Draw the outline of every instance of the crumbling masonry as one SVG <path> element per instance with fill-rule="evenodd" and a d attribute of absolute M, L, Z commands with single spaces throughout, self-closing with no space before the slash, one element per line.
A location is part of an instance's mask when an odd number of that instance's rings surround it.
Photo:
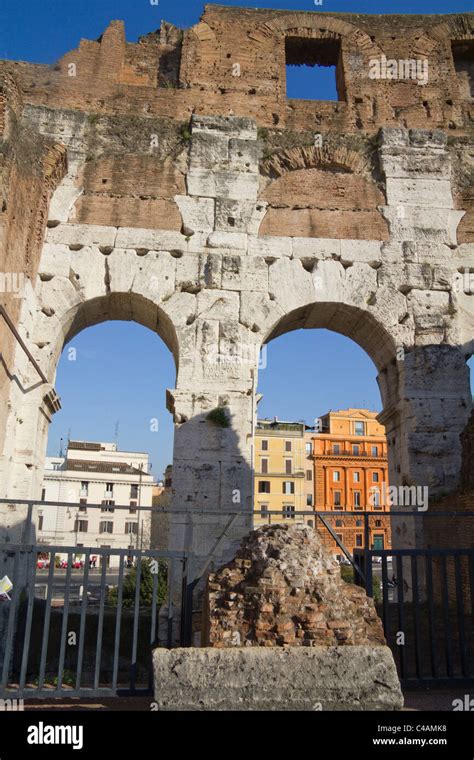
<path fill-rule="evenodd" d="M 6 287 L 1 301 L 38 365 L 37 369 L 1 319 L 0 416 L 0 495 L 13 499 L 39 497 L 49 420 L 59 404 L 54 390 L 56 368 L 63 346 L 85 327 L 110 319 L 132 319 L 157 332 L 172 352 L 177 366 L 176 387 L 168 391 L 168 408 L 174 416 L 173 504 L 196 510 L 188 535 L 196 572 L 213 546 L 216 565 L 228 560 L 250 525 L 252 502 L 252 442 L 257 378 L 257 348 L 272 338 L 298 328 L 330 328 L 355 340 L 376 363 L 389 445 L 391 483 L 428 485 L 433 495 L 457 488 L 461 465 L 460 436 L 472 410 L 466 359 L 473 351 L 474 312 L 468 274 L 474 267 L 474 206 L 472 188 L 472 66 L 474 41 L 472 16 L 372 16 L 240 9 L 209 5 L 198 24 L 184 32 L 167 24 L 135 43 L 126 43 L 123 23 L 114 20 L 98 41 L 84 40 L 54 66 L 2 61 L 0 93 L 1 171 L 0 229 L 2 273 L 25 275 L 21 291 Z M 285 63 L 335 63 L 340 100 L 332 102 L 286 98 Z M 429 81 L 370 78 L 370 62 L 383 58 L 428 61 Z M 25 511 L 14 506 L 2 509 L 1 540 L 21 529 Z M 186 521 L 178 514 L 160 537 L 171 549 L 184 546 Z M 205 417 L 218 406 L 225 406 L 231 427 L 213 426 Z M 407 546 L 424 540 L 408 525 L 396 534 Z M 229 525 L 226 510 L 243 512 Z"/>

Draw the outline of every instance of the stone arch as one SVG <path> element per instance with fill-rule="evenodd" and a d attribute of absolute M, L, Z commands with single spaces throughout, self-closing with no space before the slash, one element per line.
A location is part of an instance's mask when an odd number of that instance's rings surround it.
<path fill-rule="evenodd" d="M 369 162 L 357 152 L 344 146 L 333 147 L 298 146 L 275 153 L 263 162 L 260 167 L 261 178 L 259 198 L 267 204 L 266 211 L 259 228 L 259 235 L 287 235 L 292 237 L 333 238 L 337 229 L 337 238 L 389 240 L 388 222 L 383 218 L 380 209 L 386 202 L 385 195 L 374 181 Z"/>
<path fill-rule="evenodd" d="M 260 162 L 259 169 L 262 175 L 271 179 L 277 178 L 288 172 L 300 169 L 316 168 L 365 174 L 370 174 L 370 163 L 362 157 L 358 151 L 354 151 L 343 146 L 335 148 L 326 145 L 322 147 L 310 146 L 298 146 L 273 153 L 270 157 Z"/>
<path fill-rule="evenodd" d="M 32 354 L 46 381 L 39 381 L 35 368 L 18 349 L 14 366 L 18 367 L 19 383 L 12 383 L 11 410 L 7 423 L 8 449 L 5 453 L 5 475 L 1 488 L 5 494 L 25 498 L 37 497 L 41 482 L 49 425 L 52 415 L 59 407 L 54 385 L 59 358 L 66 343 L 83 329 L 107 320 L 134 321 L 150 329 L 160 337 L 172 353 L 177 370 L 179 361 L 179 336 L 172 319 L 163 307 L 163 302 L 171 295 L 175 280 L 170 276 L 175 260 L 168 252 L 147 252 L 149 265 L 145 271 L 141 263 L 144 257 L 133 250 L 113 250 L 103 247 L 78 245 L 79 250 L 70 251 L 68 246 L 45 243 L 36 289 L 37 306 L 33 314 L 24 306 L 23 324 L 27 326 Z M 56 266 L 56 274 L 50 274 L 52 261 Z"/>
<path fill-rule="evenodd" d="M 301 12 L 296 12 L 283 16 L 277 16 L 273 19 L 262 24 L 254 31 L 248 34 L 251 38 L 259 41 L 277 34 L 287 35 L 289 33 L 300 36 L 313 36 L 320 39 L 333 39 L 346 38 L 349 44 L 359 49 L 361 53 L 368 57 L 380 55 L 382 51 L 366 32 L 354 25 L 339 18 L 333 18 L 324 15 Z"/>

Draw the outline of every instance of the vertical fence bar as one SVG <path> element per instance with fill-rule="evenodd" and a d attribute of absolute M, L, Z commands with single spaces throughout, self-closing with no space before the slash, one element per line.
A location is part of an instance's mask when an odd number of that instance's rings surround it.
<path fill-rule="evenodd" d="M 23 644 L 23 649 L 19 685 L 19 694 L 23 697 L 23 690 L 25 686 L 29 656 L 31 633 L 34 606 L 35 592 L 36 568 L 36 556 L 33 549 L 30 559 L 31 565 L 29 570 L 28 587 L 28 596 L 27 611 Z"/>
<path fill-rule="evenodd" d="M 137 552 L 136 561 L 136 570 L 134 611 L 133 626 L 132 657 L 130 675 L 130 689 L 132 694 L 135 693 L 138 668 L 137 656 L 138 642 L 139 607 L 140 603 L 141 566 L 142 557 Z"/>
<path fill-rule="evenodd" d="M 63 611 L 63 616 L 61 629 L 60 650 L 57 681 L 57 689 L 62 690 L 64 665 L 66 648 L 67 630 L 69 611 L 69 603 L 73 555 L 73 549 L 67 551 L 67 565 L 64 590 Z"/>
<path fill-rule="evenodd" d="M 418 555 L 411 555 L 411 569 L 412 587 L 413 601 L 412 606 L 414 622 L 415 663 L 415 671 L 418 679 L 422 679 L 423 677 L 422 671 L 420 621 L 419 596 L 418 565 Z"/>
<path fill-rule="evenodd" d="M 119 561 L 119 571 L 117 593 L 117 607 L 116 618 L 113 665 L 112 687 L 115 691 L 117 689 L 118 675 L 118 671 L 120 651 L 121 623 L 123 589 L 125 555 L 121 554 Z"/>
<path fill-rule="evenodd" d="M 445 554 L 441 554 L 442 581 L 442 594 L 443 616 L 443 621 L 445 644 L 445 652 L 447 676 L 452 679 L 453 675 L 452 637 L 451 632 L 449 606 L 447 570 L 447 559 Z"/>
<path fill-rule="evenodd" d="M 426 576 L 427 594 L 429 621 L 430 656 L 431 662 L 431 676 L 436 679 L 438 674 L 435 619 L 433 587 L 432 556 L 431 551 L 425 555 L 426 569 Z"/>
<path fill-rule="evenodd" d="M 54 576 L 56 557 L 56 552 L 51 550 L 50 557 L 50 565 L 48 573 L 48 578 L 46 592 L 46 605 L 44 619 L 39 673 L 38 684 L 38 690 L 43 689 L 46 673 L 46 664 L 49 639 L 50 625 L 51 611 L 53 592 Z"/>
<path fill-rule="evenodd" d="M 20 558 L 22 551 L 21 549 L 14 549 L 14 558 L 13 577 L 12 582 L 13 586 L 11 599 L 9 603 L 9 612 L 4 654 L 4 659 L 2 677 L 2 690 L 7 688 L 10 670 L 16 621 L 16 616 L 19 603 L 19 599 L 20 595 L 18 585 L 21 561 Z"/>
<path fill-rule="evenodd" d="M 405 679 L 407 675 L 406 658 L 406 636 L 405 621 L 404 598 L 404 594 L 403 561 L 403 556 L 399 553 L 397 556 L 397 578 L 398 582 L 396 587 L 397 593 L 398 618 L 399 632 L 404 633 L 404 643 L 398 647 L 399 653 L 400 677 Z"/>
<path fill-rule="evenodd" d="M 85 641 L 85 631 L 87 607 L 87 598 L 88 584 L 90 564 L 91 548 L 87 548 L 85 552 L 83 580 L 83 589 L 81 603 L 80 626 L 79 634 L 78 655 L 76 681 L 76 690 L 81 689 L 82 672 L 84 655 Z"/>
<path fill-rule="evenodd" d="M 101 555 L 101 574 L 100 597 L 98 623 L 97 636 L 96 657 L 94 679 L 94 688 L 96 691 L 99 687 L 102 649 L 103 627 L 104 616 L 105 596 L 106 577 L 107 569 L 107 559 L 110 558 L 110 553 L 105 551 Z"/>
<path fill-rule="evenodd" d="M 382 599 L 383 597 L 382 616 L 383 626 L 384 632 L 387 642 L 389 641 L 390 633 L 390 612 L 389 608 L 388 585 L 387 555 L 382 555 Z"/>
<path fill-rule="evenodd" d="M 167 633 L 167 645 L 170 649 L 173 645 L 173 629 L 174 607 L 173 592 L 174 594 L 174 564 L 175 560 L 171 557 L 168 567 L 168 610 Z M 186 629 L 191 622 L 191 621 L 186 620 Z M 189 614 L 189 608 L 188 607 L 185 614 Z"/>
<path fill-rule="evenodd" d="M 464 605 L 461 568 L 461 558 L 457 553 L 454 557 L 455 579 L 456 597 L 458 617 L 458 638 L 460 654 L 461 671 L 463 676 L 468 677 L 470 672 L 466 648 L 465 623 Z"/>
<path fill-rule="evenodd" d="M 159 559 L 153 559 L 157 564 L 157 572 L 153 574 L 152 604 L 151 607 L 150 634 L 150 649 L 149 670 L 148 687 L 151 691 L 153 688 L 153 681 L 154 677 L 153 672 L 153 646 L 156 640 L 157 622 L 157 602 L 159 583 L 159 578 L 161 570 L 160 561 Z"/>

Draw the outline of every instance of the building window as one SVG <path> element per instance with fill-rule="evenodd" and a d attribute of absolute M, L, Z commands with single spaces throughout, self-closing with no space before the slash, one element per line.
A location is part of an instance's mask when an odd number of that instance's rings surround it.
<path fill-rule="evenodd" d="M 270 481 L 259 481 L 258 486 L 258 492 L 261 493 L 270 493 Z"/>
<path fill-rule="evenodd" d="M 312 452 L 312 444 L 311 442 L 307 442 L 305 445 L 305 451 L 307 455 L 310 455 Z"/>
<path fill-rule="evenodd" d="M 75 522 L 75 526 L 74 528 L 75 532 L 79 532 L 83 533 L 88 532 L 88 521 L 86 520 L 76 520 Z"/>
<path fill-rule="evenodd" d="M 353 474 L 353 482 L 360 482 L 360 474 L 358 471 L 354 471 Z"/>
<path fill-rule="evenodd" d="M 474 44 L 472 40 L 452 41 L 452 54 L 461 96 L 464 99 L 469 99 L 474 97 L 474 78 L 473 74 L 474 68 Z"/>
<path fill-rule="evenodd" d="M 360 508 L 361 506 L 361 492 L 359 491 L 354 491 L 353 494 L 353 502 L 354 508 Z"/>
<path fill-rule="evenodd" d="M 102 503 L 101 512 L 109 512 L 113 513 L 114 511 L 114 506 L 115 502 L 112 500 L 103 500 Z"/>
<path fill-rule="evenodd" d="M 379 482 L 379 473 L 377 472 L 373 472 L 372 475 L 372 481 L 375 482 Z"/>
<path fill-rule="evenodd" d="M 137 501 L 133 500 L 131 501 L 130 502 L 130 506 L 129 513 L 131 514 L 135 514 L 137 511 L 136 506 L 137 508 Z"/>
<path fill-rule="evenodd" d="M 267 503 L 264 503 L 260 504 L 260 516 L 262 517 L 266 517 L 268 516 L 269 506 Z"/>
<path fill-rule="evenodd" d="M 45 501 L 46 495 L 46 489 L 44 488 L 42 489 L 41 500 L 44 501 Z"/>
<path fill-rule="evenodd" d="M 285 473 L 287 474 L 291 474 L 292 472 L 292 460 L 290 459 L 286 459 L 285 462 Z"/>
<path fill-rule="evenodd" d="M 371 449 L 372 455 L 373 457 L 377 457 L 378 455 L 378 447 L 376 446 L 372 446 Z"/>
<path fill-rule="evenodd" d="M 43 523 L 44 519 L 43 515 L 38 515 L 38 531 L 42 531 L 43 529 Z"/>
<path fill-rule="evenodd" d="M 362 527 L 363 523 L 362 520 L 358 519 L 357 521 L 356 519 L 356 527 Z"/>
<path fill-rule="evenodd" d="M 365 435 L 365 423 L 362 421 L 355 421 L 354 425 L 354 429 L 355 435 L 359 435 L 361 436 Z"/>
<path fill-rule="evenodd" d="M 99 533 L 107 533 L 112 534 L 113 532 L 113 523 L 109 521 L 101 521 L 99 525 Z"/>
<path fill-rule="evenodd" d="M 313 504 L 313 498 L 312 494 L 307 494 L 306 499 L 306 505 L 308 506 L 312 506 Z"/>
<path fill-rule="evenodd" d="M 362 547 L 363 545 L 363 535 L 361 534 L 356 534 L 355 539 L 355 546 L 358 547 Z"/>
<path fill-rule="evenodd" d="M 330 101 L 343 99 L 345 95 L 341 61 L 340 44 L 339 40 L 329 39 L 314 39 L 306 37 L 288 36 L 285 40 L 286 84 L 286 94 L 288 98 Z"/>
<path fill-rule="evenodd" d="M 379 519 L 375 521 L 375 526 L 377 527 L 381 527 L 382 525 L 381 519 L 380 521 Z"/>
<path fill-rule="evenodd" d="M 371 493 L 371 502 L 373 506 L 374 509 L 379 509 L 381 508 L 380 501 L 380 494 L 378 490 L 377 489 L 373 489 Z"/>
<path fill-rule="evenodd" d="M 308 481 L 312 481 L 312 470 L 306 470 L 306 480 Z"/>
<path fill-rule="evenodd" d="M 341 519 L 337 519 L 335 522 L 335 526 L 338 527 L 343 527 L 343 521 Z"/>
<path fill-rule="evenodd" d="M 136 499 L 138 498 L 139 486 L 136 484 L 132 484 L 130 488 L 130 499 Z"/>
<path fill-rule="evenodd" d="M 87 497 L 88 495 L 89 482 L 87 481 L 81 481 L 80 494 L 80 496 Z"/>
<path fill-rule="evenodd" d="M 295 490 L 295 487 L 294 482 L 290 481 L 284 481 L 283 484 L 283 493 L 286 494 L 294 494 Z"/>
<path fill-rule="evenodd" d="M 282 513 L 284 519 L 294 519 L 295 515 L 295 506 L 293 505 L 283 505 Z"/>
<path fill-rule="evenodd" d="M 352 447 L 352 454 L 356 456 L 358 456 L 360 453 L 360 446 L 356 444 L 353 444 Z"/>
<path fill-rule="evenodd" d="M 339 454 L 340 452 L 340 445 L 338 444 L 334 444 L 333 447 L 333 451 L 332 449 L 333 454 Z"/>
<path fill-rule="evenodd" d="M 268 451 L 268 440 L 263 439 L 261 442 L 261 450 L 264 451 Z"/>
<path fill-rule="evenodd" d="M 340 482 L 340 471 L 333 471 L 333 482 Z"/>
<path fill-rule="evenodd" d="M 341 507 L 341 491 L 334 491 L 333 494 L 333 498 L 334 502 L 333 503 L 334 507 L 339 508 Z"/>
<path fill-rule="evenodd" d="M 105 495 L 108 496 L 112 496 L 113 494 L 113 483 L 108 483 L 106 484 Z"/>
<path fill-rule="evenodd" d="M 287 452 L 291 452 L 292 450 L 292 442 L 290 441 L 285 441 L 285 451 Z"/>
<path fill-rule="evenodd" d="M 268 472 L 268 459 L 261 458 L 261 471 L 263 474 L 267 474 Z"/>
<path fill-rule="evenodd" d="M 88 512 L 87 511 L 87 507 L 85 506 L 87 503 L 87 499 L 83 498 L 84 499 L 80 499 L 80 501 L 79 512 L 84 513 Z"/>
<path fill-rule="evenodd" d="M 136 522 L 125 522 L 125 534 L 130 534 L 137 535 L 138 533 L 138 523 Z"/>

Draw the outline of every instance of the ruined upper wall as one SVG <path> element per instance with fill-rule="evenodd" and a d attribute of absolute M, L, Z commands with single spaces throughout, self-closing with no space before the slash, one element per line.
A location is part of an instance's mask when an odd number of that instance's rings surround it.
<path fill-rule="evenodd" d="M 301 130 L 311 129 L 323 132 L 372 132 L 385 125 L 450 129 L 455 134 L 464 134 L 472 117 L 472 101 L 469 90 L 469 66 L 472 71 L 473 14 L 456 14 L 444 16 L 368 15 L 247 9 L 207 5 L 200 23 L 183 31 L 164 23 L 160 31 L 141 38 L 137 43 L 126 43 L 123 22 L 114 21 L 98 41 L 81 40 L 78 48 L 65 55 L 55 67 L 13 62 L 11 67 L 21 79 L 24 102 L 94 112 L 164 116 L 184 120 L 193 112 L 254 117 L 259 125 Z M 337 62 L 339 101 L 292 100 L 286 98 L 285 59 L 295 62 Z M 423 86 L 412 80 L 390 81 L 370 78 L 370 60 L 385 56 L 389 59 L 428 60 L 428 81 Z"/>

